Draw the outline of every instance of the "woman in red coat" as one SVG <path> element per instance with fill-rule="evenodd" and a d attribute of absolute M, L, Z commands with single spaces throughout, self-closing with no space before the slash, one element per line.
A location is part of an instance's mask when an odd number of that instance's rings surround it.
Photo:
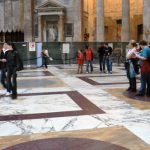
<path fill-rule="evenodd" d="M 83 73 L 83 69 L 84 57 L 82 51 L 83 50 L 78 50 L 77 56 L 77 60 L 78 68 L 77 73 Z"/>

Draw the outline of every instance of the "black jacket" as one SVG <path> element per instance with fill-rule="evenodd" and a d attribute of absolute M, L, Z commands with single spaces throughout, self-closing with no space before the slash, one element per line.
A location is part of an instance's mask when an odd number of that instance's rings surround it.
<path fill-rule="evenodd" d="M 7 53 L 8 52 L 7 50 L 4 54 L 3 49 L 0 54 L 0 59 L 6 59 Z M 5 62 L 0 62 L 0 69 L 5 69 L 7 65 L 7 63 Z"/>
<path fill-rule="evenodd" d="M 105 48 L 105 54 L 103 55 L 108 56 L 110 56 L 111 55 L 113 50 L 112 49 L 111 47 L 107 47 L 107 49 L 105 46 L 104 50 Z"/>
<path fill-rule="evenodd" d="M 17 71 L 23 70 L 23 63 L 18 52 L 14 50 L 9 50 L 6 55 L 7 63 L 7 68 L 16 68 Z"/>
<path fill-rule="evenodd" d="M 104 46 L 101 46 L 99 47 L 97 53 L 98 51 L 99 56 L 104 56 L 105 52 Z"/>

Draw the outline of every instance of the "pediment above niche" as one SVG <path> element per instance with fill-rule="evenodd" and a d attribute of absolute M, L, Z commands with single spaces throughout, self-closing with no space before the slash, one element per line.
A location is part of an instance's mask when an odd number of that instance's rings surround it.
<path fill-rule="evenodd" d="M 36 7 L 38 8 L 36 9 L 40 9 L 53 8 L 60 8 L 64 9 L 66 7 L 64 6 L 59 2 L 55 0 L 48 0 L 46 1 L 40 5 Z"/>

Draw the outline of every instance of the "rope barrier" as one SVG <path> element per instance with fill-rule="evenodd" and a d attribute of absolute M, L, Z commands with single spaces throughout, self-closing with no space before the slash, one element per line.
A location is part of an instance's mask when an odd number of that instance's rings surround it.
<path fill-rule="evenodd" d="M 25 61 L 36 60 L 43 57 L 40 57 L 42 56 L 39 57 L 26 59 L 22 61 Z M 74 58 L 64 59 L 65 60 L 75 60 L 76 58 L 77 57 L 72 57 Z M 53 60 L 63 60 L 61 59 L 53 58 Z M 46 58 L 51 58 L 49 57 L 48 57 Z"/>

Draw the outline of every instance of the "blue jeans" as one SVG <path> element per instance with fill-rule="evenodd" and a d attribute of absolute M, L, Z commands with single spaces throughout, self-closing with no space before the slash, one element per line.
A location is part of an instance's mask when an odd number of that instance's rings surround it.
<path fill-rule="evenodd" d="M 6 87 L 7 89 L 6 76 L 6 69 L 2 69 L 1 72 L 1 83 L 5 89 Z"/>
<path fill-rule="evenodd" d="M 112 62 L 109 56 L 107 56 L 106 59 L 107 70 L 108 72 L 112 72 Z"/>
<path fill-rule="evenodd" d="M 140 88 L 139 93 L 144 94 L 145 94 L 146 88 L 146 83 L 143 77 L 141 75 L 140 82 L 141 80 L 141 84 Z"/>
<path fill-rule="evenodd" d="M 89 72 L 89 66 L 90 64 L 91 73 L 93 70 L 92 60 L 87 60 L 86 62 L 87 66 L 86 67 L 86 71 Z"/>

